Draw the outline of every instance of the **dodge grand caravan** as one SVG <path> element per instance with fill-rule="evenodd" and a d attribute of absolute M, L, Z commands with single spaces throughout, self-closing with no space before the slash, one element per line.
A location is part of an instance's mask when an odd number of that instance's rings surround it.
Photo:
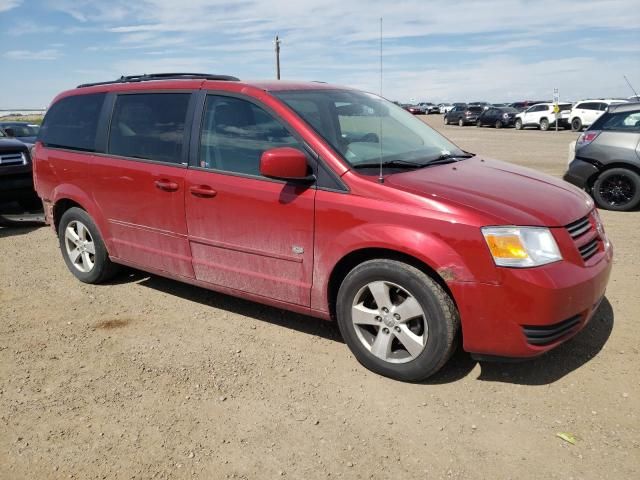
<path fill-rule="evenodd" d="M 242 82 L 233 77 L 191 74 L 159 74 L 122 78 L 112 82 L 79 86 L 56 97 L 47 113 L 34 151 L 36 188 L 45 205 L 46 217 L 57 233 L 62 254 L 69 270 L 83 283 L 103 283 L 115 273 L 117 265 L 125 265 L 209 289 L 325 319 L 336 319 L 345 341 L 362 365 L 385 376 L 413 382 L 430 376 L 446 362 L 460 338 L 464 349 L 480 357 L 532 357 L 554 348 L 585 327 L 604 296 L 612 261 L 612 249 L 591 198 L 570 184 L 533 171 L 466 152 L 399 107 L 375 95 L 322 83 Z"/>

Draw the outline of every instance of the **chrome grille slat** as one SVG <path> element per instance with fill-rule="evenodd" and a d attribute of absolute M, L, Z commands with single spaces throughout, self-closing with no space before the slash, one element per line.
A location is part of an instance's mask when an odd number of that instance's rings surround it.
<path fill-rule="evenodd" d="M 587 236 L 586 242 L 582 245 L 576 245 L 576 246 L 584 263 L 598 253 L 599 249 L 599 236 L 590 220 L 590 216 L 587 216 L 569 224 L 565 228 L 573 240 L 576 241 L 591 232 L 593 232 L 589 237 L 594 237 L 589 240 Z"/>
<path fill-rule="evenodd" d="M 570 235 L 574 240 L 581 236 L 587 232 L 591 229 L 591 224 L 587 216 L 586 217 L 571 224 L 566 227 Z"/>
<path fill-rule="evenodd" d="M 0 166 L 5 166 L 26 165 L 26 158 L 22 152 L 12 152 L 8 153 L 0 153 Z"/>

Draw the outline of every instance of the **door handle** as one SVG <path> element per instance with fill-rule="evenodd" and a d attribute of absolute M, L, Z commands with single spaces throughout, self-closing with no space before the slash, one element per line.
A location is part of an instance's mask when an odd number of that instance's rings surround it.
<path fill-rule="evenodd" d="M 156 180 L 154 183 L 156 187 L 157 188 L 164 191 L 171 192 L 177 191 L 179 189 L 179 185 L 177 183 L 167 180 Z"/>
<path fill-rule="evenodd" d="M 216 196 L 217 192 L 210 187 L 205 185 L 199 186 L 191 186 L 189 189 L 192 195 L 199 197 L 211 198 Z"/>

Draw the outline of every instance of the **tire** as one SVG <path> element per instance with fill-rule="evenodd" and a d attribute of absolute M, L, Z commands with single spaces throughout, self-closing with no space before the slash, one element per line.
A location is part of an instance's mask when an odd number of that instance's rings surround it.
<path fill-rule="evenodd" d="M 482 122 L 479 120 L 477 120 L 476 123 L 476 127 L 482 127 Z"/>
<path fill-rule="evenodd" d="M 503 126 L 502 122 L 501 120 L 497 120 L 495 124 L 495 128 L 498 129 L 502 128 Z"/>
<path fill-rule="evenodd" d="M 449 125 L 450 123 L 446 114 L 445 114 L 443 118 L 444 124 L 445 125 Z"/>
<path fill-rule="evenodd" d="M 380 259 L 367 261 L 357 266 L 346 277 L 339 288 L 336 311 L 339 329 L 345 341 L 359 362 L 373 372 L 402 381 L 420 381 L 434 374 L 445 364 L 455 349 L 454 341 L 459 327 L 459 316 L 454 303 L 448 295 L 433 279 L 417 268 L 395 260 Z M 379 307 L 373 294 L 375 289 L 379 298 L 388 300 L 388 307 Z M 362 324 L 354 322 L 354 312 L 359 313 L 358 317 Z M 400 316 L 408 313 L 409 322 Z M 378 286 L 373 290 L 369 289 L 371 285 Z M 407 348 L 404 342 L 412 348 Z"/>
<path fill-rule="evenodd" d="M 99 284 L 111 278 L 118 272 L 119 266 L 111 262 L 106 248 L 97 227 L 87 212 L 77 207 L 73 207 L 66 211 L 61 218 L 58 229 L 59 244 L 65 263 L 73 275 L 82 282 L 92 284 Z M 74 261 L 71 257 L 74 252 L 79 253 Z M 75 240 L 72 234 L 76 234 Z M 72 230 L 68 234 L 68 229 Z"/>
<path fill-rule="evenodd" d="M 592 195 L 598 207 L 609 210 L 618 211 L 628 211 L 633 210 L 640 205 L 640 175 L 634 171 L 624 168 L 612 168 L 601 173 L 596 180 L 592 189 Z"/>
<path fill-rule="evenodd" d="M 462 127 L 465 126 L 465 123 L 463 119 L 461 117 L 458 121 L 458 126 Z"/>
<path fill-rule="evenodd" d="M 515 129 L 518 130 L 522 130 L 523 128 L 523 124 L 521 119 L 517 119 L 515 122 Z"/>
<path fill-rule="evenodd" d="M 548 131 L 549 129 L 549 122 L 546 118 L 542 118 L 540 121 L 540 130 L 544 131 Z"/>
<path fill-rule="evenodd" d="M 580 118 L 576 117 L 571 122 L 571 127 L 572 131 L 577 132 L 581 131 L 583 126 Z"/>

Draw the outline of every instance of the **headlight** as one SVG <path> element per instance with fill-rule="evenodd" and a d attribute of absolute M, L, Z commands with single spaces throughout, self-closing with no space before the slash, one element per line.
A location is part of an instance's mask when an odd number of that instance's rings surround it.
<path fill-rule="evenodd" d="M 483 227 L 481 230 L 495 262 L 498 266 L 523 268 L 539 266 L 562 260 L 562 257 L 552 233 L 548 228 L 540 227 Z"/>

